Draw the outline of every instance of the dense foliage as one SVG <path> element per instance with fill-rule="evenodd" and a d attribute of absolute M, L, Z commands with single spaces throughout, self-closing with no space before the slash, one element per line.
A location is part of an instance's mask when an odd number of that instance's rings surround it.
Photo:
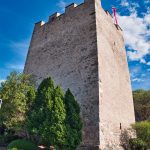
<path fill-rule="evenodd" d="M 37 95 L 34 102 L 32 106 L 32 110 L 29 114 L 28 119 L 28 129 L 31 135 L 38 135 L 39 142 L 46 144 L 48 146 L 54 146 L 56 150 L 74 150 L 80 144 L 81 140 L 81 130 L 82 126 L 80 117 L 79 115 L 80 111 L 79 107 L 72 94 L 69 89 L 67 92 L 64 97 L 64 93 L 60 86 L 54 87 L 54 81 L 50 78 L 48 78 L 43 80 L 39 87 L 37 91 Z"/>
<path fill-rule="evenodd" d="M 37 150 L 38 148 L 36 145 L 29 141 L 23 140 L 16 140 L 14 141 L 9 144 L 7 149 L 10 150 Z"/>
<path fill-rule="evenodd" d="M 147 145 L 143 140 L 136 138 L 134 139 L 130 139 L 129 143 L 131 148 L 131 150 L 147 150 Z"/>
<path fill-rule="evenodd" d="M 2 145 L 12 141 L 21 137 L 22 138 L 29 139 L 38 143 L 42 143 L 49 147 L 50 145 L 55 147 L 56 150 L 73 150 L 77 148 L 81 141 L 81 133 L 82 125 L 80 117 L 80 110 L 79 106 L 70 90 L 68 90 L 65 95 L 60 86 L 54 87 L 54 81 L 50 78 L 44 79 L 41 83 L 36 92 L 32 81 L 29 75 L 22 74 L 18 74 L 14 72 L 10 74 L 10 75 L 0 88 L 0 97 L 4 101 L 0 110 L 0 144 Z M 26 145 L 28 141 L 19 140 L 12 142 L 9 146 L 9 148 L 14 149 L 21 149 L 20 146 L 26 147 L 24 144 Z M 17 145 L 19 147 L 13 147 Z"/>
<path fill-rule="evenodd" d="M 141 90 L 137 90 L 133 92 L 133 96 L 135 109 L 136 121 L 142 121 L 146 120 L 150 118 L 150 91 Z"/>
<path fill-rule="evenodd" d="M 53 144 L 54 146 L 59 145 L 63 145 L 64 141 L 65 135 L 64 121 L 66 116 L 65 109 L 65 107 L 62 99 L 64 95 L 63 92 L 60 87 L 55 88 L 54 86 L 54 82 L 50 79 L 52 78 L 48 78 L 44 80 L 43 81 L 40 85 L 37 92 L 37 96 L 33 105 L 33 110 L 29 116 L 28 119 L 28 128 L 30 133 L 38 135 L 45 144 Z"/>
<path fill-rule="evenodd" d="M 5 126 L 5 130 L 9 131 L 12 130 L 16 132 L 25 129 L 24 126 L 25 125 L 24 123 L 26 119 L 26 113 L 29 108 L 30 104 L 31 105 L 33 99 L 34 98 L 28 95 L 35 95 L 34 87 L 31 81 L 31 77 L 29 75 L 21 74 L 17 74 L 16 72 L 12 72 L 7 78 L 7 80 L 3 83 L 2 84 L 0 88 L 0 97 L 3 101 L 2 106 L 0 110 L 0 121 L 1 133 L 3 128 L 3 131 Z"/>
<path fill-rule="evenodd" d="M 65 95 L 65 99 L 64 99 L 66 110 L 66 118 L 65 122 L 67 126 L 67 136 L 68 148 L 69 150 L 76 149 L 76 146 L 79 145 L 82 139 L 82 135 L 81 131 L 82 127 L 82 124 L 80 116 L 80 108 L 73 95 L 69 89 L 68 89 Z"/>
<path fill-rule="evenodd" d="M 133 125 L 133 129 L 135 129 L 137 134 L 137 138 L 140 139 L 146 143 L 149 148 L 150 148 L 150 122 L 146 121 L 142 122 L 140 122 Z"/>

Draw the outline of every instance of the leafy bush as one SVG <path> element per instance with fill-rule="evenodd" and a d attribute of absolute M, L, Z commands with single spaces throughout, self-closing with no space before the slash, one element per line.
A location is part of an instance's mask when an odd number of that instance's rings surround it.
<path fill-rule="evenodd" d="M 133 125 L 133 129 L 135 129 L 137 134 L 137 137 L 145 142 L 148 146 L 150 149 L 150 122 L 146 121 L 142 122 L 140 122 Z"/>
<path fill-rule="evenodd" d="M 136 138 L 134 139 L 130 139 L 129 142 L 131 149 L 132 150 L 146 150 L 147 149 L 147 145 L 143 140 Z"/>
<path fill-rule="evenodd" d="M 14 141 L 9 144 L 7 149 L 10 150 L 37 150 L 38 148 L 36 145 L 29 141 L 23 140 L 16 140 Z"/>

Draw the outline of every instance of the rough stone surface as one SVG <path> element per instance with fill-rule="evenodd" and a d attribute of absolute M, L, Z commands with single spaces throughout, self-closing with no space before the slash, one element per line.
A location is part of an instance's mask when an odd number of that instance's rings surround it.
<path fill-rule="evenodd" d="M 49 17 L 49 22 L 46 23 L 40 22 L 35 25 L 26 63 L 24 71 L 25 73 L 34 74 L 39 84 L 42 79 L 50 76 L 55 80 L 56 84 L 60 84 L 65 91 L 69 87 L 81 106 L 81 117 L 82 115 L 84 125 L 83 130 L 83 142 L 79 149 L 82 150 L 107 150 L 112 149 L 117 150 L 121 150 L 120 141 L 121 129 L 127 128 L 135 121 L 131 88 L 126 56 L 122 34 L 120 28 L 115 26 L 109 13 L 104 11 L 101 6 L 99 0 L 86 0 L 83 4 L 77 6 L 73 4 L 67 7 L 65 13 L 61 15 L 56 13 Z"/>
<path fill-rule="evenodd" d="M 128 128 L 131 124 L 135 122 L 132 93 L 130 79 L 127 62 L 125 49 L 124 45 L 124 41 L 121 30 L 115 26 L 112 22 L 112 18 L 109 13 L 107 13 L 102 9 L 101 9 L 99 5 L 96 5 L 96 16 L 97 34 L 98 54 L 99 76 L 100 102 L 99 100 L 100 108 L 100 143 L 102 148 L 107 146 L 116 149 L 120 149 L 119 145 L 120 139 L 121 129 Z"/>

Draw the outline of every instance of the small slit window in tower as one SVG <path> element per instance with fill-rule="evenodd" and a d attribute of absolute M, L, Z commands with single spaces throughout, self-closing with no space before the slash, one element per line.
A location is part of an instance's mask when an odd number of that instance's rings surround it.
<path fill-rule="evenodd" d="M 120 130 L 122 130 L 122 124 L 120 122 Z"/>

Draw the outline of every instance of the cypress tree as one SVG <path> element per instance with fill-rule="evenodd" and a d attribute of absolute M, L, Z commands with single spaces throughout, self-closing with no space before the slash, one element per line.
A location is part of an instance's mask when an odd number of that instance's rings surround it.
<path fill-rule="evenodd" d="M 49 146 L 51 145 L 55 147 L 55 149 L 61 150 L 61 148 L 65 143 L 66 138 L 65 137 L 65 119 L 66 115 L 65 106 L 63 101 L 64 95 L 63 91 L 58 85 L 55 89 L 54 85 L 54 81 L 50 78 L 46 78 L 48 79 L 44 79 L 40 85 L 37 91 L 37 95 L 35 99 L 35 101 L 33 105 L 33 109 L 31 113 L 28 118 L 28 128 L 30 132 L 30 133 L 35 134 L 40 136 L 41 142 Z"/>
<path fill-rule="evenodd" d="M 52 107 L 53 103 L 52 97 L 54 92 L 54 83 L 52 79 L 50 78 L 46 78 L 48 79 L 44 79 L 39 86 L 39 88 L 38 88 L 35 100 L 32 106 L 32 111 L 29 115 L 27 124 L 29 132 L 33 134 L 36 134 L 40 136 L 42 134 L 43 126 L 44 123 L 47 118 L 47 117 L 51 118 L 51 114 L 50 111 Z"/>
<path fill-rule="evenodd" d="M 60 87 L 59 85 L 54 91 L 54 95 L 53 104 L 51 111 L 51 117 L 47 123 L 47 121 L 44 123 L 48 124 L 45 126 L 49 126 L 48 130 L 50 131 L 48 133 L 45 129 L 47 128 L 44 128 L 45 131 L 42 133 L 45 134 L 46 139 L 44 140 L 47 140 L 51 142 L 51 146 L 52 145 L 56 148 L 54 149 L 62 150 L 63 145 L 65 145 L 66 140 L 65 135 L 66 137 L 65 128 L 65 121 L 64 123 L 66 116 L 65 106 L 63 102 L 64 95 L 63 91 Z M 51 123 L 51 124 L 48 123 L 52 122 Z"/>
<path fill-rule="evenodd" d="M 64 104 L 65 102 L 66 112 L 66 119 L 65 121 L 67 129 L 67 140 L 69 147 L 68 149 L 71 150 L 75 150 L 82 140 L 82 122 L 80 116 L 80 108 L 76 100 L 75 99 L 75 98 L 69 89 L 68 89 L 65 95 Z"/>
<path fill-rule="evenodd" d="M 59 85 L 55 89 L 54 82 L 51 78 L 48 78 L 43 80 L 39 87 L 37 91 L 36 97 L 33 103 L 32 110 L 28 118 L 28 128 L 30 132 L 31 133 L 39 136 L 42 142 L 42 144 L 46 144 L 48 146 L 54 146 L 56 150 L 75 150 L 80 143 L 82 139 L 81 134 L 82 124 L 80 116 L 80 108 L 78 104 L 70 90 L 68 89 L 65 95 L 63 91 Z"/>

